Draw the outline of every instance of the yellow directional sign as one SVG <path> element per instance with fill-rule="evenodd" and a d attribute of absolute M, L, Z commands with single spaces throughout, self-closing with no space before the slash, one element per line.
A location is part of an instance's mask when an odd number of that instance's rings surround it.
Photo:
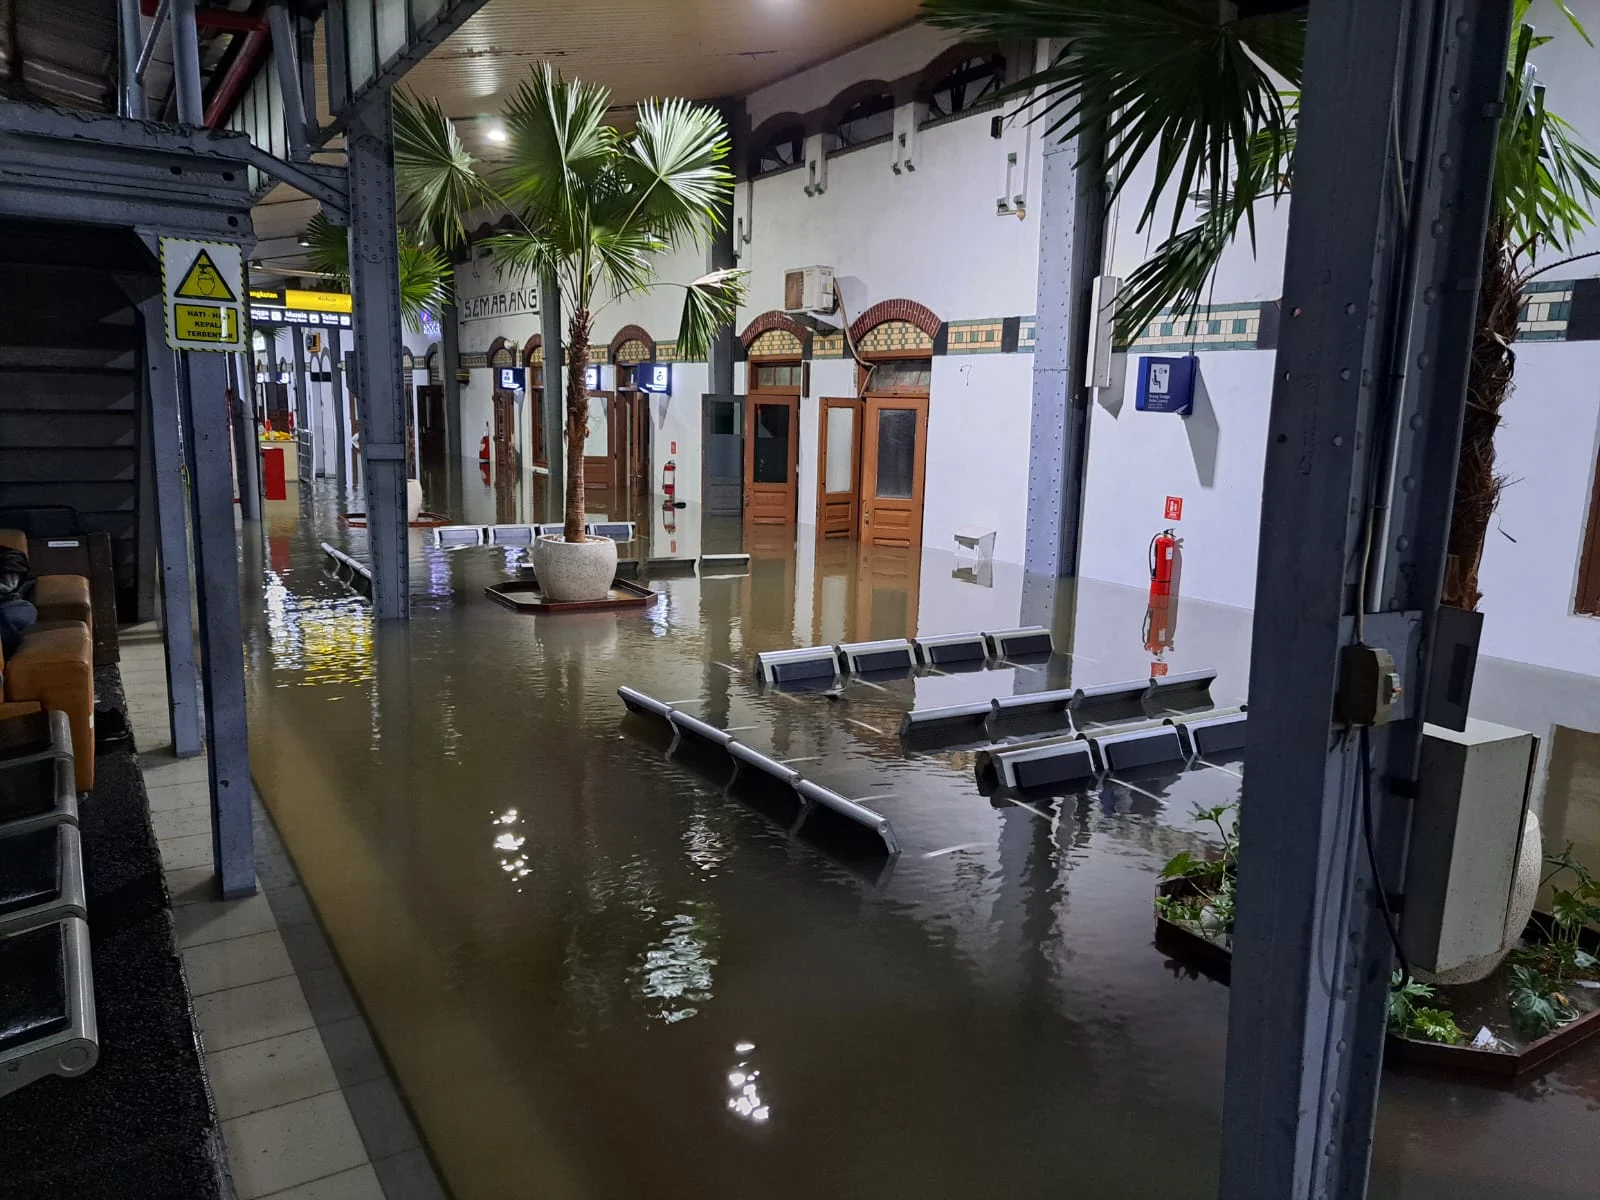
<path fill-rule="evenodd" d="M 223 278 L 208 251 L 201 248 L 173 294 L 178 298 L 218 302 L 236 302 L 237 297 Z"/>
<path fill-rule="evenodd" d="M 244 348 L 245 314 L 240 298 L 244 293 L 241 248 L 238 244 L 165 237 L 161 238 L 161 268 L 166 320 L 166 341 L 171 348 L 183 350 L 236 351 Z"/>

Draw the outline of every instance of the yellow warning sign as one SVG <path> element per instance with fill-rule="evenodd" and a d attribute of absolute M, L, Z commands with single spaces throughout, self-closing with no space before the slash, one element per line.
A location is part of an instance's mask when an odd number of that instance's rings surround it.
<path fill-rule="evenodd" d="M 185 341 L 210 342 L 231 345 L 238 342 L 238 310 L 234 308 L 180 303 L 174 306 L 173 313 L 176 336 Z"/>
<path fill-rule="evenodd" d="M 207 250 L 201 248 L 173 294 L 177 298 L 234 303 L 238 300 Z"/>

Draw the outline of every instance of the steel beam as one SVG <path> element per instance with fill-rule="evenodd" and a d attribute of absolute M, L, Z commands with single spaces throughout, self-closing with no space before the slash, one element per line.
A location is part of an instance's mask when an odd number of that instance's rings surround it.
<path fill-rule="evenodd" d="M 400 363 L 402 346 L 398 283 L 398 255 L 394 184 L 392 111 L 386 95 L 382 103 L 367 105 L 349 127 L 347 142 L 352 206 L 349 234 L 358 410 L 360 415 L 362 468 L 374 586 L 373 607 L 379 621 L 409 618 L 408 560 L 409 542 L 406 514 L 406 417 Z"/>
<path fill-rule="evenodd" d="M 415 65 L 423 60 L 484 5 L 487 0 L 446 0 L 439 12 L 412 32 L 404 48 L 382 64 L 372 79 L 353 92 L 347 103 L 337 110 L 333 122 L 321 132 L 324 143 L 338 133 L 351 129 L 360 116 L 373 106 L 387 107 L 392 90 Z M 342 55 L 338 73 L 343 81 L 349 80 L 345 62 Z M 343 16 L 344 4 L 338 3 L 338 13 L 330 6 L 328 19 Z M 336 74 L 330 69 L 330 91 Z"/>
<path fill-rule="evenodd" d="M 736 330 L 731 324 L 715 334 L 709 347 L 707 392 L 718 395 L 734 394 L 734 357 Z M 723 215 L 723 226 L 712 234 L 707 247 L 707 272 L 733 269 L 737 264 L 734 207 L 731 199 Z M 729 132 L 733 162 L 738 163 L 745 161 L 741 152 L 745 141 L 744 130 L 747 118 L 744 100 L 735 98 L 720 102 L 718 108 Z"/>
<path fill-rule="evenodd" d="M 142 83 L 155 50 L 161 32 L 170 15 L 172 0 L 161 0 L 154 15 L 152 24 L 139 51 L 135 69 L 135 78 L 137 82 Z M 138 118 L 143 119 L 145 113 L 141 112 Z"/>
<path fill-rule="evenodd" d="M 143 120 L 146 114 L 141 72 L 139 68 L 141 23 L 138 0 L 119 0 L 119 69 L 120 115 L 128 119 Z"/>
<path fill-rule="evenodd" d="M 548 470 L 546 493 L 546 520 L 553 522 L 564 520 L 565 474 L 565 432 L 566 389 L 563 318 L 560 287 L 555 272 L 543 271 L 539 279 L 544 391 L 543 434 Z"/>
<path fill-rule="evenodd" d="M 226 408 L 227 356 L 212 352 L 183 353 L 185 451 L 190 478 L 203 691 L 205 703 L 214 867 L 223 897 L 247 896 L 256 890 L 255 880 L 238 559 Z"/>
<path fill-rule="evenodd" d="M 1383 908 L 1385 894 L 1401 887 L 1408 794 L 1426 691 L 1426 649 L 1395 648 L 1409 699 L 1398 721 L 1360 734 L 1331 724 L 1340 655 L 1354 641 L 1383 645 L 1406 622 L 1366 611 L 1367 542 L 1383 480 L 1393 477 L 1389 432 L 1404 423 L 1442 450 L 1461 429 L 1465 368 L 1480 271 L 1511 6 L 1497 0 L 1311 0 L 1284 288 L 1283 323 L 1269 420 L 1250 688 L 1249 761 L 1243 796 L 1253 849 L 1241 859 L 1233 962 L 1220 1191 L 1225 1200 L 1355 1200 L 1366 1191 L 1393 950 Z M 1407 589 L 1393 598 L 1430 618 L 1438 604 L 1448 513 L 1453 455 L 1418 503 L 1396 511 L 1386 536 L 1405 556 Z M 1365 845 L 1370 831 L 1382 879 L 1377 879 Z M 1364 784 L 1375 802 L 1368 829 Z"/>
<path fill-rule="evenodd" d="M 195 0 L 172 0 L 172 43 L 173 65 L 178 118 L 183 125 L 198 126 L 204 123 L 203 88 L 200 74 L 198 36 L 195 14 Z"/>
<path fill-rule="evenodd" d="M 308 148 L 305 98 L 301 89 L 302 79 L 298 61 L 298 47 L 293 23 L 287 8 L 280 0 L 275 0 L 266 8 L 272 42 L 272 56 L 278 76 L 283 105 L 283 115 L 292 160 L 306 160 Z"/>
<path fill-rule="evenodd" d="M 144 331 L 144 358 L 147 431 L 150 440 L 159 538 L 161 603 L 171 739 L 174 756 L 191 757 L 204 752 L 199 715 L 189 567 L 189 550 L 178 382 L 175 356 L 165 343 L 163 300 L 159 295 L 139 304 Z"/>

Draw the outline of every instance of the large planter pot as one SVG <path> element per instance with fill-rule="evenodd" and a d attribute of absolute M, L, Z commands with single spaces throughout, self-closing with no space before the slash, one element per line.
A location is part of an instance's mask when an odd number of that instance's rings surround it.
<path fill-rule="evenodd" d="M 417 479 L 407 479 L 407 519 L 409 524 L 417 521 L 422 508 L 423 500 L 423 493 L 421 481 Z"/>
<path fill-rule="evenodd" d="M 532 563 L 540 589 L 548 599 L 557 602 L 588 602 L 605 598 L 615 577 L 618 559 L 615 541 L 594 536 L 580 543 L 568 543 L 560 536 L 545 536 L 537 539 L 532 548 Z"/>

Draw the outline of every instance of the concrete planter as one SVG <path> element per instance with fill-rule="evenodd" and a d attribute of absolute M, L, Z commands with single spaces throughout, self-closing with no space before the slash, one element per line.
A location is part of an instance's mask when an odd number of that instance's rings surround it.
<path fill-rule="evenodd" d="M 407 517 L 408 523 L 414 523 L 418 521 L 423 502 L 423 493 L 421 481 L 417 479 L 407 479 Z"/>
<path fill-rule="evenodd" d="M 581 543 L 567 543 L 558 535 L 537 538 L 532 549 L 532 564 L 541 592 L 552 602 L 587 602 L 605 599 L 616 574 L 618 558 L 615 542 L 608 539 L 591 537 Z"/>

